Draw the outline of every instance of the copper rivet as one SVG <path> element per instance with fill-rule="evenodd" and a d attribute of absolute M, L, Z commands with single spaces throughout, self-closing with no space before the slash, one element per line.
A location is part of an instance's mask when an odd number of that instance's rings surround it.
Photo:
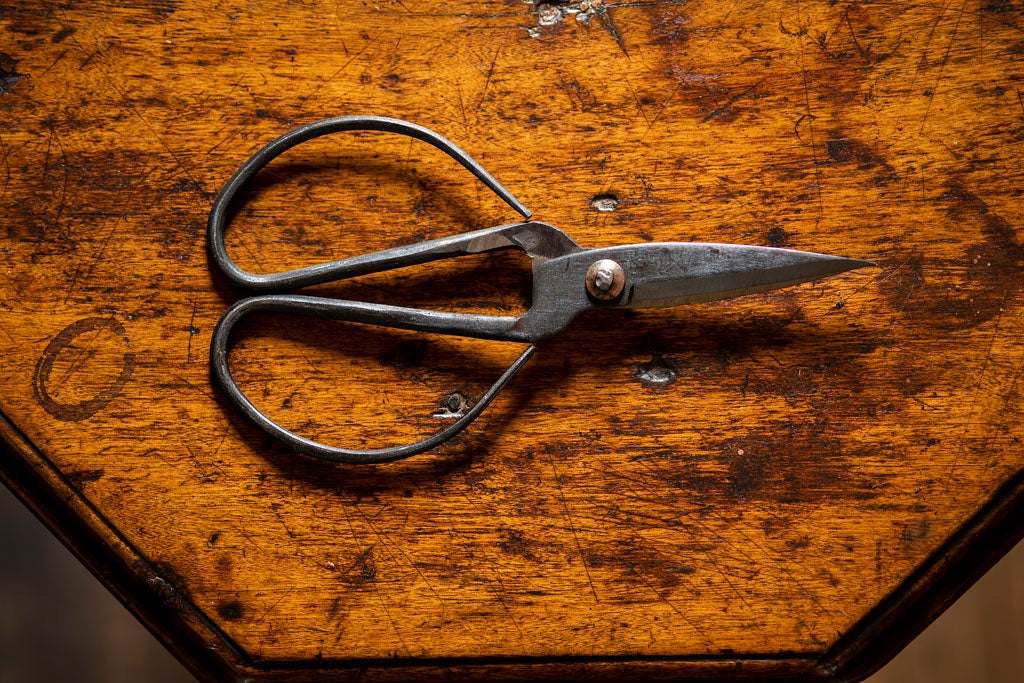
<path fill-rule="evenodd" d="M 588 269 L 586 276 L 586 287 L 589 294 L 598 301 L 613 301 L 620 296 L 624 288 L 625 276 L 623 269 L 617 262 L 609 259 L 602 259 L 593 263 Z"/>

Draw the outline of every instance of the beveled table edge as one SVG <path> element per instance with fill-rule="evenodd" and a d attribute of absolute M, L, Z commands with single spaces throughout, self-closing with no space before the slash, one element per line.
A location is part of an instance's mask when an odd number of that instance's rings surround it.
<path fill-rule="evenodd" d="M 1001 490 L 884 600 L 824 652 L 780 653 L 776 656 L 728 654 L 684 657 L 671 656 L 416 658 L 372 660 L 259 660 L 248 654 L 180 591 L 110 523 L 82 493 L 8 417 L 0 411 L 0 443 L 7 457 L 0 459 L 0 479 L 108 590 L 198 679 L 213 681 L 332 679 L 389 680 L 469 679 L 486 677 L 490 680 L 560 680 L 568 677 L 592 680 L 756 680 L 861 681 L 885 665 L 1024 537 L 1024 469 L 1002 485 Z"/>

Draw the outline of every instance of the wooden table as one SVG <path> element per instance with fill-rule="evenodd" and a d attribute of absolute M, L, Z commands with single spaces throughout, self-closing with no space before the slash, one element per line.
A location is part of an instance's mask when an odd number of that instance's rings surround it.
<path fill-rule="evenodd" d="M 37 4 L 0 10 L 0 192 L 4 229 L 0 253 L 3 479 L 198 676 L 215 679 L 660 678 L 680 677 L 854 679 L 879 667 L 1021 537 L 1024 237 L 1021 233 L 1024 135 L 1024 14 L 1011 3 L 725 3 L 667 0 L 533 4 L 509 0 L 201 4 L 171 1 L 140 3 Z M 204 227 L 212 198 L 237 166 L 262 144 L 300 123 L 353 113 L 392 115 L 433 128 L 462 146 L 537 213 L 587 246 L 672 239 L 764 244 L 874 259 L 880 266 L 797 288 L 702 306 L 588 315 L 542 349 L 486 414 L 455 443 L 399 464 L 358 467 L 333 466 L 289 454 L 240 417 L 209 378 L 211 328 L 240 295 L 206 261 Z M 428 146 L 384 134 L 346 134 L 310 142 L 270 166 L 239 205 L 227 242 L 242 266 L 268 273 L 514 220 L 514 214 L 453 162 Z M 515 346 L 271 315 L 237 334 L 230 363 L 247 393 L 285 426 L 330 443 L 363 447 L 401 442 L 437 430 L 452 394 L 474 401 L 521 349 Z M 331 296 L 478 312 L 519 311 L 529 306 L 529 265 L 503 252 L 315 288 Z"/>

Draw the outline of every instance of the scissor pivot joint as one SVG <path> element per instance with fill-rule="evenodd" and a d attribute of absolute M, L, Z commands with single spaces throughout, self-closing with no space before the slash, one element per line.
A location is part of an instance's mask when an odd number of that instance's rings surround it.
<path fill-rule="evenodd" d="M 588 269 L 586 275 L 586 288 L 591 297 L 602 302 L 610 302 L 616 300 L 623 292 L 625 281 L 625 274 L 620 264 L 610 259 L 600 259 L 592 264 Z"/>

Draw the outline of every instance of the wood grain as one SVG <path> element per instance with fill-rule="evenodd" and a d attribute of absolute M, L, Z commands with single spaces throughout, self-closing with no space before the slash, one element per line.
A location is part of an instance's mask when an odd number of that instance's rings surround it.
<path fill-rule="evenodd" d="M 184 653 L 209 648 L 239 676 L 289 677 L 550 676 L 858 676 L 893 653 L 854 665 L 897 614 L 913 612 L 908 595 L 943 606 L 964 584 L 936 582 L 947 571 L 973 577 L 1021 531 L 1006 515 L 1019 498 L 1024 245 L 1021 226 L 1024 15 L 1011 3 L 765 3 L 752 8 L 700 1 L 536 5 L 508 2 L 217 4 L 190 2 L 39 4 L 0 12 L 0 179 L 3 216 L 0 400 L 12 453 L 3 474 L 30 501 L 29 478 L 67 505 L 162 607 L 136 607 L 147 619 L 179 622 L 186 636 L 163 634 Z M 238 165 L 262 144 L 297 124 L 354 112 L 395 116 L 436 129 L 468 151 L 537 214 L 586 246 L 678 240 L 764 244 L 874 259 L 880 266 L 797 288 L 702 306 L 586 316 L 546 345 L 475 425 L 450 446 L 399 464 L 333 467 L 289 454 L 240 417 L 210 382 L 207 354 L 212 328 L 238 293 L 206 262 L 203 227 L 213 196 Z M 268 273 L 514 220 L 514 214 L 453 162 L 426 145 L 383 134 L 349 134 L 309 142 L 273 163 L 238 205 L 227 243 L 243 267 Z M 357 447 L 402 443 L 437 430 L 450 394 L 476 398 L 521 350 L 510 345 L 268 315 L 238 333 L 230 362 L 244 390 L 280 423 L 314 439 Z M 512 253 L 412 268 L 314 288 L 330 296 L 476 312 L 520 311 L 529 306 L 529 265 Z M 967 567 L 949 568 L 956 549 Z"/>

